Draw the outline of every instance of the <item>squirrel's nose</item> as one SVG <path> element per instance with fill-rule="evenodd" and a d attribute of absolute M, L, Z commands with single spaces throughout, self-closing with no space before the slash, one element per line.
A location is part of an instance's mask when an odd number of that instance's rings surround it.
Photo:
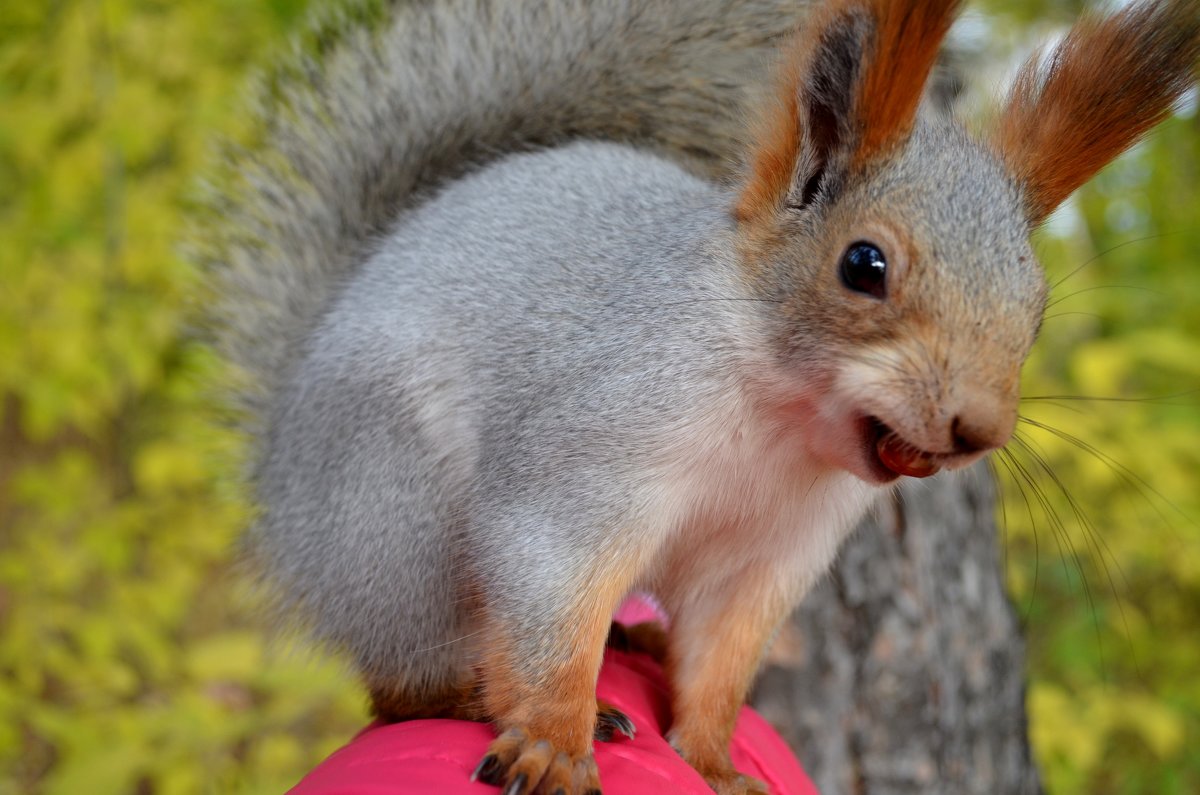
<path fill-rule="evenodd" d="M 1004 445 L 1013 434 L 1013 423 L 1005 417 L 1001 418 L 964 412 L 959 414 L 950 423 L 950 437 L 954 440 L 954 453 L 982 453 L 986 450 L 993 450 Z"/>
<path fill-rule="evenodd" d="M 955 452 L 967 454 L 986 451 L 1002 447 L 1011 437 L 1016 422 L 1016 413 L 1011 401 L 1004 398 L 974 394 L 953 418 L 950 427 L 951 439 Z"/>

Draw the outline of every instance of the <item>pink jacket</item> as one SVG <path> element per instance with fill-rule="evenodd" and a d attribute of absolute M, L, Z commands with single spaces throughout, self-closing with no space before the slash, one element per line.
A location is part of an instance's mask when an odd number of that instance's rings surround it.
<path fill-rule="evenodd" d="M 454 795 L 497 793 L 498 788 L 468 780 L 494 735 L 489 725 L 448 720 L 421 720 L 395 724 L 370 726 L 319 765 L 292 790 L 290 795 L 416 795 L 423 793 Z M 675 753 L 663 738 L 670 716 L 667 688 L 660 669 L 649 657 L 608 649 L 598 683 L 597 696 L 615 705 L 635 722 L 636 738 L 596 743 L 596 757 L 606 795 L 713 795 L 703 779 Z M 738 770 L 767 782 L 772 795 L 817 795 L 817 791 L 779 736 L 753 711 L 745 707 L 739 717 L 732 744 L 732 759 Z M 626 609 L 618 616 L 627 621 L 641 619 Z"/>

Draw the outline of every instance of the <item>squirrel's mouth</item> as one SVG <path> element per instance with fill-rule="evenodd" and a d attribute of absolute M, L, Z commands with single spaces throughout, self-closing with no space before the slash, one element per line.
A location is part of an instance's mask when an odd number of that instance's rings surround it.
<path fill-rule="evenodd" d="M 932 476 L 941 470 L 943 456 L 925 451 L 909 443 L 894 430 L 874 416 L 864 416 L 861 422 L 864 446 L 868 464 L 875 475 L 883 482 L 890 482 L 901 476 L 921 478 Z"/>

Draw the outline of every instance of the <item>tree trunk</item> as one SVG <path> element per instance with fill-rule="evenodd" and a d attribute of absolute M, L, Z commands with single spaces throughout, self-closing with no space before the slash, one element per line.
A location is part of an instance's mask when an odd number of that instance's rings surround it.
<path fill-rule="evenodd" d="M 883 501 L 846 544 L 832 572 L 787 623 L 770 656 L 752 702 L 779 729 L 798 754 L 819 789 L 827 795 L 1038 793 L 1041 789 L 1027 741 L 1023 675 L 1023 641 L 1003 585 L 994 518 L 994 491 L 986 470 L 979 466 L 967 473 L 905 483 L 892 498 Z"/>

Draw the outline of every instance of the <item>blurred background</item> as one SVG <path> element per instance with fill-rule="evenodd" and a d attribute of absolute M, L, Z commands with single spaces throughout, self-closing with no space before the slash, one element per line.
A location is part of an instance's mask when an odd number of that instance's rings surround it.
<path fill-rule="evenodd" d="M 232 566 L 234 541 L 248 513 L 230 477 L 240 441 L 218 422 L 210 386 L 220 379 L 220 363 L 195 340 L 200 277 L 176 252 L 189 205 L 217 138 L 240 134 L 247 75 L 279 53 L 306 15 L 304 0 L 49 0 L 0 6 L 0 793 L 279 793 L 365 723 L 365 699 L 341 665 L 265 641 L 250 595 Z M 1050 793 L 1200 793 L 1200 372 L 1200 120 L 1194 94 L 1175 117 L 1086 188 L 1037 236 L 1054 290 L 1047 319 L 1026 376 L 1021 436 L 994 465 L 1004 497 L 999 519 L 1007 576 L 1029 643 L 1031 737 Z M 1062 31 L 1084 4 L 1068 0 L 976 1 L 956 33 L 970 80 L 962 100 L 966 114 L 979 116 L 1019 56 Z"/>

